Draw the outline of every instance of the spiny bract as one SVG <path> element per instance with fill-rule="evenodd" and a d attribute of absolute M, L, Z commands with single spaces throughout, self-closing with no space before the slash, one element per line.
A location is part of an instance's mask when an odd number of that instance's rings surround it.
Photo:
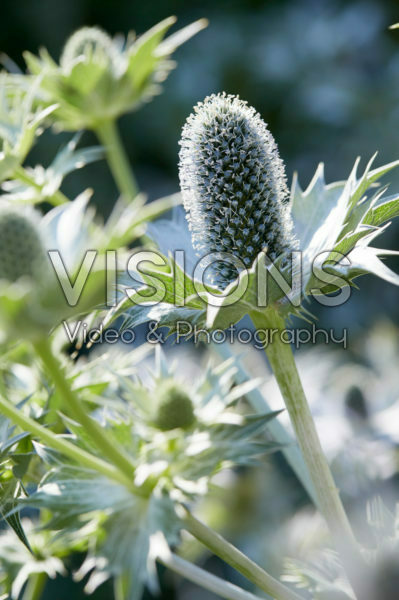
<path fill-rule="evenodd" d="M 160 429 L 165 431 L 180 428 L 184 429 L 192 425 L 195 419 L 192 401 L 187 393 L 173 380 L 165 380 L 156 391 L 158 395 L 157 402 L 158 403 L 156 416 L 154 424 Z"/>
<path fill-rule="evenodd" d="M 34 278 L 42 274 L 46 259 L 45 251 L 33 216 L 20 210 L 10 207 L 0 207 L 0 278 L 13 283 L 23 276 L 27 277 Z"/>
<path fill-rule="evenodd" d="M 210 253 L 228 253 L 233 259 L 239 259 L 248 269 L 261 250 L 267 250 L 268 257 L 273 261 L 283 253 L 296 247 L 293 236 L 284 165 L 279 156 L 275 141 L 258 113 L 238 97 L 222 93 L 208 97 L 194 108 L 182 131 L 179 172 L 182 193 L 194 247 L 201 256 Z M 237 269 L 230 263 L 213 263 L 217 284 L 226 285 L 237 277 Z"/>

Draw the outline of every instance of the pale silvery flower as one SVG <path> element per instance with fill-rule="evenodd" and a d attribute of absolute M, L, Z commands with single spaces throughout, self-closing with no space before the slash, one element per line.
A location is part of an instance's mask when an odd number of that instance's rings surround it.
<path fill-rule="evenodd" d="M 289 194 L 287 186 L 284 165 L 279 156 L 277 146 L 265 123 L 252 107 L 237 97 L 223 93 L 207 97 L 194 108 L 194 112 L 187 120 L 182 132 L 179 173 L 183 199 L 194 247 L 198 253 L 228 253 L 242 261 L 245 267 L 249 268 L 263 249 L 273 261 L 285 252 L 296 247 L 291 231 L 292 225 L 288 203 Z M 218 283 L 225 286 L 238 276 L 234 266 L 219 262 L 214 265 Z"/>

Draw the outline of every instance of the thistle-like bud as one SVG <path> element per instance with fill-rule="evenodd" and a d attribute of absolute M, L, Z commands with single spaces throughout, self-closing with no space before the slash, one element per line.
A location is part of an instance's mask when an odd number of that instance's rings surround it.
<path fill-rule="evenodd" d="M 173 380 L 165 380 L 156 391 L 158 395 L 157 401 L 158 403 L 156 417 L 154 423 L 161 430 L 166 431 L 178 428 L 184 429 L 189 427 L 194 423 L 195 419 L 193 404 L 188 394 Z"/>
<path fill-rule="evenodd" d="M 88 62 L 95 62 L 105 64 L 111 64 L 115 62 L 117 58 L 117 52 L 109 35 L 104 31 L 97 27 L 83 27 L 72 34 L 66 43 L 60 61 L 61 65 L 65 68 L 71 67 L 77 60 L 82 59 Z"/>
<path fill-rule="evenodd" d="M 35 221 L 34 216 L 12 207 L 0 207 L 0 280 L 6 280 L 13 283 L 22 277 L 28 277 L 35 279 L 43 274 L 43 270 L 46 266 L 46 256 L 44 247 Z"/>
<path fill-rule="evenodd" d="M 295 247 L 293 236 L 284 165 L 279 156 L 275 141 L 259 114 L 237 97 L 223 93 L 210 96 L 196 106 L 182 130 L 179 173 L 184 204 L 194 247 L 200 255 L 223 252 L 241 260 L 248 269 L 260 252 L 265 249 L 269 258 L 273 261 L 283 253 Z M 217 284 L 225 285 L 237 278 L 237 269 L 231 264 L 218 262 L 213 265 Z"/>

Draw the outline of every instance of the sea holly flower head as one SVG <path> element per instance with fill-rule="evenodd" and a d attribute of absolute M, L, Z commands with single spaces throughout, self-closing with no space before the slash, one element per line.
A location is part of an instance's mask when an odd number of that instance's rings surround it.
<path fill-rule="evenodd" d="M 100 68 L 109 69 L 117 68 L 118 64 L 118 57 L 117 48 L 114 44 L 112 38 L 104 31 L 97 27 L 83 27 L 70 36 L 65 45 L 60 60 L 61 66 L 67 71 L 71 71 L 76 63 L 82 63 L 86 65 L 96 65 Z"/>
<path fill-rule="evenodd" d="M 58 106 L 53 116 L 58 128 L 65 130 L 95 129 L 99 123 L 114 119 L 127 112 L 134 110 L 142 103 L 150 99 L 159 92 L 161 83 L 174 65 L 169 56 L 184 42 L 206 26 L 206 20 L 199 20 L 186 27 L 164 40 L 164 36 L 176 20 L 173 16 L 159 23 L 137 39 L 132 33 L 124 40 L 121 36 L 113 38 L 97 27 L 85 27 L 75 32 L 67 42 L 58 65 L 45 50 L 41 50 L 39 58 L 27 52 L 25 56 L 29 70 L 40 77 L 41 83 L 40 91 L 47 104 L 56 102 Z"/>
<path fill-rule="evenodd" d="M 207 97 L 194 108 L 194 112 L 187 120 L 182 132 L 179 173 L 183 200 L 186 211 L 194 247 L 202 256 L 206 253 L 227 253 L 236 259 L 245 267 L 249 268 L 263 249 L 273 261 L 285 252 L 294 249 L 296 245 L 291 232 L 292 224 L 288 203 L 288 193 L 284 165 L 279 156 L 277 146 L 265 123 L 252 107 L 237 97 L 223 93 Z M 237 265 L 228 265 L 225 260 L 214 265 L 217 283 L 225 286 L 237 277 Z"/>
<path fill-rule="evenodd" d="M 246 315 L 274 308 L 284 317 L 294 314 L 307 317 L 304 301 L 311 296 L 325 304 L 338 305 L 340 297 L 329 302 L 329 293 L 351 287 L 355 278 L 366 273 L 372 273 L 394 284 L 399 284 L 399 277 L 384 264 L 380 258 L 397 252 L 372 247 L 371 243 L 384 232 L 394 217 L 399 216 L 399 194 L 387 195 L 387 187 L 379 184 L 381 178 L 399 165 L 399 160 L 373 170 L 373 156 L 362 175 L 358 175 L 358 159 L 347 180 L 325 184 L 324 167 L 320 165 L 307 189 L 303 192 L 295 175 L 288 202 L 285 193 L 284 171 L 273 142 L 260 118 L 237 98 L 221 94 L 208 98 L 189 119 L 183 130 L 180 169 L 183 201 L 187 212 L 192 239 L 187 245 L 183 222 L 161 221 L 151 226 L 151 237 L 161 250 L 152 266 L 148 260 L 137 276 L 143 285 L 133 293 L 127 293 L 105 319 L 108 326 L 116 316 L 127 315 L 126 323 L 135 325 L 152 320 L 174 332 L 178 321 L 185 320 L 191 327 L 226 328 L 241 320 Z M 208 285 L 202 266 L 204 252 L 210 254 L 216 275 L 212 285 Z M 261 196 L 258 180 L 262 172 L 266 195 Z M 185 250 L 184 264 L 176 259 L 175 251 Z M 241 272 L 231 280 L 241 256 L 247 264 L 241 262 Z M 247 182 L 244 177 L 256 171 L 258 176 Z M 233 119 L 229 111 L 233 105 L 235 111 Z M 244 129 L 247 133 L 246 143 L 241 133 Z M 273 262 L 268 255 L 269 247 L 273 253 Z M 247 153 L 239 154 L 244 146 Z"/>
<path fill-rule="evenodd" d="M 52 209 L 43 217 L 36 209 L 4 201 L 0 208 L 0 317 L 2 342 L 10 338 L 25 339 L 39 339 L 47 335 L 65 319 L 71 318 L 75 315 L 88 313 L 107 302 L 106 291 L 107 280 L 105 254 L 109 246 L 121 248 L 142 231 L 139 210 L 118 204 L 107 223 L 97 222 L 88 204 L 91 194 L 87 191 L 72 201 Z M 79 275 L 82 279 L 79 290 L 73 285 Z"/>
<path fill-rule="evenodd" d="M 237 369 L 235 362 L 227 361 L 217 366 L 209 366 L 200 377 L 191 382 L 190 393 L 187 392 L 187 384 L 176 375 L 174 368 L 165 361 L 161 349 L 157 348 L 157 364 L 154 377 L 144 385 L 137 377 L 119 377 L 119 390 L 111 392 L 121 398 L 122 402 L 119 407 L 114 402 L 113 407 L 120 420 L 125 419 L 127 414 L 131 414 L 132 431 L 141 439 L 141 452 L 137 459 L 136 485 L 144 485 L 147 478 L 150 485 L 154 485 L 154 478 L 170 489 L 179 489 L 183 494 L 189 490 L 204 491 L 210 478 L 220 470 L 231 464 L 246 464 L 265 452 L 279 449 L 273 442 L 256 438 L 276 412 L 257 416 L 244 414 L 237 409 L 238 400 L 259 384 L 257 379 L 242 385 L 233 385 Z"/>

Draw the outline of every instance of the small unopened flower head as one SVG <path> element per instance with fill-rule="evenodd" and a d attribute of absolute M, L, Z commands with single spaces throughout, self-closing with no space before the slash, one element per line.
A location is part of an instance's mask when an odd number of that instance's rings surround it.
<path fill-rule="evenodd" d="M 273 261 L 283 253 L 296 247 L 293 236 L 284 165 L 279 156 L 275 141 L 259 114 L 236 96 L 221 94 L 208 96 L 194 108 L 194 112 L 187 120 L 182 132 L 179 173 L 182 193 L 194 247 L 201 256 L 210 253 L 226 253 L 241 260 L 248 269 L 260 252 L 265 249 L 269 258 Z M 237 269 L 231 264 L 220 261 L 214 264 L 215 277 L 217 284 L 226 285 L 237 277 Z"/>
<path fill-rule="evenodd" d="M 22 277 L 28 277 L 35 279 L 43 275 L 43 271 L 47 266 L 45 250 L 33 215 L 26 213 L 19 209 L 11 207 L 0 207 L 0 280 L 6 280 L 13 283 Z"/>
<path fill-rule="evenodd" d="M 73 33 L 66 43 L 60 61 L 62 66 L 65 68 L 71 67 L 78 59 L 82 58 L 88 61 L 98 62 L 112 65 L 117 57 L 117 52 L 109 35 L 98 27 L 84 27 Z"/>
<path fill-rule="evenodd" d="M 195 419 L 193 404 L 191 399 L 184 389 L 173 380 L 164 380 L 156 390 L 157 398 L 157 410 L 154 422 L 155 426 L 164 431 L 180 428 L 185 429 L 189 427 L 194 423 Z"/>

